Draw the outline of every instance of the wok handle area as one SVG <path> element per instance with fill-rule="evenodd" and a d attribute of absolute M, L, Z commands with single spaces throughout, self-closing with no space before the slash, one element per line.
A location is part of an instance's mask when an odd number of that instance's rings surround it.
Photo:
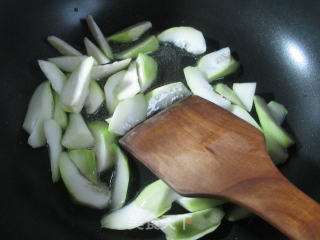
<path fill-rule="evenodd" d="M 296 187 L 290 182 L 275 168 L 272 177 L 266 177 L 249 179 L 224 190 L 221 195 L 229 200 L 245 207 L 253 212 L 274 226 L 288 237 L 294 240 L 320 240 L 320 205 Z"/>

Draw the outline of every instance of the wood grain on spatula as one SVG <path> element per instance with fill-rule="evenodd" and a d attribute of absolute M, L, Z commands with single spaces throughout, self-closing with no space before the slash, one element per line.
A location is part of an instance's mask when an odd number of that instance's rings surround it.
<path fill-rule="evenodd" d="M 266 152 L 263 134 L 259 130 L 225 110 L 210 102 L 196 96 L 192 96 L 182 101 L 178 102 L 147 120 L 126 134 L 120 141 L 121 145 L 125 148 L 157 175 L 179 193 L 188 196 L 220 197 L 241 205 L 249 209 L 269 222 L 292 239 L 301 240 L 313 240 L 320 239 L 320 206 L 288 181 L 277 169 Z"/>

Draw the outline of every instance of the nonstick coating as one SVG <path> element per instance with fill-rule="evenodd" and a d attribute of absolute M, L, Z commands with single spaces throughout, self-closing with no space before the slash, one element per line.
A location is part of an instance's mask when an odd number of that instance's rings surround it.
<path fill-rule="evenodd" d="M 87 14 L 92 14 L 107 35 L 142 20 L 151 20 L 155 29 L 159 31 L 172 26 L 189 25 L 197 28 L 203 32 L 208 42 L 214 44 L 218 41 L 219 47 L 230 46 L 242 64 L 242 72 L 236 81 L 258 81 L 258 93 L 273 98 L 287 106 L 289 113 L 286 124 L 297 140 L 297 144 L 291 151 L 290 160 L 281 169 L 290 180 L 312 197 L 320 202 L 320 129 L 319 125 L 320 113 L 320 1 L 281 0 L 264 0 L 184 1 L 163 1 L 75 0 L 54 0 L 50 1 L 30 0 L 26 1 L 4 0 L 0 2 L 1 83 L 1 112 L 0 125 L 1 129 L 0 192 L 0 234 L 2 239 L 124 239 L 164 239 L 164 235 L 158 231 L 116 231 L 100 230 L 99 219 L 103 212 L 82 207 L 71 203 L 62 183 L 52 184 L 47 148 L 33 150 L 26 144 L 27 135 L 21 128 L 28 102 L 33 91 L 44 78 L 35 60 L 59 55 L 45 41 L 45 37 L 52 34 L 59 36 L 82 50 L 83 35 L 90 36 L 83 20 Z M 256 217 L 233 224 L 224 222 L 219 230 L 205 239 L 286 239 L 279 232 Z M 133 161 L 135 187 L 144 185 L 153 178 L 152 174 L 138 163 Z"/>

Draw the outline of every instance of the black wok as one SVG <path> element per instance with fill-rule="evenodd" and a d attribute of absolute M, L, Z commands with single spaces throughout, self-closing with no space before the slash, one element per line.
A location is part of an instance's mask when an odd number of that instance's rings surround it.
<path fill-rule="evenodd" d="M 235 80 L 240 81 L 258 81 L 258 93 L 274 98 L 288 107 L 289 115 L 286 124 L 297 140 L 296 146 L 292 149 L 289 161 L 280 169 L 292 182 L 316 200 L 320 202 L 320 128 L 319 124 L 320 114 L 320 1 L 285 0 L 281 1 L 271 0 L 265 1 L 261 0 L 189 1 L 146 1 L 60 0 L 44 1 L 36 0 L 22 1 L 12 0 L 0 2 L 0 39 L 1 53 L 0 57 L 1 75 L 0 83 L 1 99 L 1 112 L 0 125 L 1 129 L 0 192 L 0 239 L 164 239 L 164 235 L 158 231 L 119 231 L 101 230 L 99 222 L 102 212 L 78 206 L 70 201 L 62 183 L 52 185 L 49 162 L 46 148 L 33 150 L 26 143 L 27 135 L 21 128 L 28 101 L 34 89 L 44 78 L 36 64 L 36 60 L 59 55 L 43 41 L 46 36 L 53 34 L 61 37 L 81 49 L 83 36 L 89 36 L 88 30 L 81 20 L 88 14 L 92 14 L 107 35 L 127 26 L 142 20 L 151 20 L 155 29 L 159 31 L 172 26 L 190 25 L 202 30 L 212 51 L 216 47 L 230 46 L 234 50 L 242 65 L 242 72 Z M 258 218 L 254 217 L 234 224 L 224 222 L 216 232 L 210 235 L 205 239 L 286 239 L 279 232 Z M 153 175 L 135 160 L 132 164 L 134 171 L 133 186 L 137 189 L 153 179 Z M 182 75 L 175 75 L 171 78 L 178 78 Z"/>

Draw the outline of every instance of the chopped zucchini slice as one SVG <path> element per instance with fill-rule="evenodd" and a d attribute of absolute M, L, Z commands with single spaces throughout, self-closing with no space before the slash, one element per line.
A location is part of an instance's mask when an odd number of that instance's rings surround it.
<path fill-rule="evenodd" d="M 101 183 L 96 184 L 96 185 L 87 180 L 84 176 L 83 177 L 77 168 L 69 157 L 69 155 L 65 152 L 61 152 L 59 159 L 59 169 L 64 183 L 67 189 L 74 200 L 79 203 L 96 208 L 101 209 L 105 208 L 108 204 L 110 199 L 110 194 L 109 190 L 106 186 Z"/>
<path fill-rule="evenodd" d="M 106 64 L 110 62 L 110 58 L 109 60 L 100 49 L 91 41 L 87 38 L 85 36 L 84 41 L 85 46 L 88 56 L 92 56 L 97 62 L 99 64 Z"/>
<path fill-rule="evenodd" d="M 289 156 L 286 148 L 283 148 L 273 137 L 266 133 L 264 135 L 265 137 L 266 149 L 271 158 L 275 165 L 277 165 L 285 163 Z"/>
<path fill-rule="evenodd" d="M 177 203 L 188 211 L 190 212 L 194 212 L 204 210 L 218 206 L 223 204 L 226 203 L 226 200 L 221 199 L 207 198 L 195 198 L 185 197 L 181 196 L 177 201 Z"/>
<path fill-rule="evenodd" d="M 71 150 L 69 153 L 69 157 L 76 166 L 81 174 L 87 178 L 90 181 L 95 184 L 99 183 L 98 182 L 98 179 L 96 162 L 95 155 L 94 151 L 86 149 L 79 149 L 75 150 Z"/>
<path fill-rule="evenodd" d="M 59 57 L 49 58 L 48 61 L 54 64 L 63 71 L 66 72 L 70 73 L 74 71 L 79 66 L 82 61 L 88 57 L 89 56 L 61 56 Z"/>
<path fill-rule="evenodd" d="M 214 103 L 221 107 L 226 108 L 230 107 L 231 104 L 230 101 L 224 98 L 214 91 L 214 90 L 200 70 L 196 67 L 187 67 L 185 68 L 184 69 L 184 73 L 187 83 L 193 94 L 194 94 Z"/>
<path fill-rule="evenodd" d="M 241 101 L 245 107 L 245 109 L 249 112 L 251 111 L 253 104 L 256 87 L 257 83 L 255 82 L 250 82 L 246 83 L 234 83 L 233 86 L 233 90 L 238 97 Z"/>
<path fill-rule="evenodd" d="M 146 94 L 146 99 L 148 107 L 147 108 L 147 116 L 149 116 L 153 114 L 153 113 L 166 108 L 176 101 L 184 98 L 191 95 L 191 93 L 185 86 L 182 82 L 176 82 L 159 87 L 151 91 Z"/>
<path fill-rule="evenodd" d="M 116 54 L 116 58 L 119 59 L 133 58 L 137 57 L 139 53 L 150 53 L 155 51 L 158 50 L 159 46 L 159 44 L 158 39 L 154 36 L 152 36 L 128 49 Z"/>
<path fill-rule="evenodd" d="M 61 96 L 61 101 L 67 111 L 77 113 L 81 111 L 83 107 L 88 93 L 90 80 L 90 76 L 93 64 L 93 57 L 89 57 L 84 59 L 72 74 L 66 83 L 63 89 Z"/>
<path fill-rule="evenodd" d="M 282 127 L 277 124 L 272 115 L 265 101 L 262 97 L 258 96 L 254 96 L 254 102 L 257 114 L 259 118 L 260 123 L 264 133 L 267 134 L 279 143 L 282 147 L 286 148 L 289 147 L 294 144 L 294 141 Z"/>
<path fill-rule="evenodd" d="M 67 126 L 68 122 L 68 118 L 67 113 L 63 110 L 63 106 L 60 100 L 60 96 L 55 91 L 53 95 L 54 97 L 54 108 L 53 119 L 59 124 L 62 129 L 65 129 Z"/>
<path fill-rule="evenodd" d="M 219 208 L 211 208 L 208 209 L 191 213 L 174 215 L 165 215 L 156 220 L 150 221 L 155 225 L 163 231 L 166 235 L 166 239 L 171 240 L 195 240 L 200 238 L 207 234 L 211 233 L 218 228 L 225 213 Z"/>
<path fill-rule="evenodd" d="M 205 74 L 209 81 L 210 82 L 224 77 L 234 72 L 239 67 L 239 63 L 231 56 L 231 53 L 230 48 L 226 47 L 217 51 L 207 54 L 204 56 L 199 60 L 198 65 L 199 69 Z"/>
<path fill-rule="evenodd" d="M 58 93 L 61 94 L 63 88 L 67 79 L 63 72 L 54 64 L 50 62 L 42 60 L 38 60 L 38 63 L 42 71 L 51 84 L 53 89 Z"/>
<path fill-rule="evenodd" d="M 278 125 L 281 125 L 283 122 L 285 118 L 288 113 L 288 111 L 285 107 L 285 106 L 275 101 L 270 101 L 267 105 L 274 119 Z"/>
<path fill-rule="evenodd" d="M 94 139 L 85 122 L 81 114 L 72 113 L 69 117 L 69 123 L 68 127 L 67 127 L 62 139 L 62 145 L 68 149 L 76 149 L 87 148 L 92 147 L 94 143 Z"/>
<path fill-rule="evenodd" d="M 224 97 L 229 100 L 233 103 L 239 106 L 244 109 L 246 109 L 246 108 L 238 97 L 232 90 L 232 89 L 227 86 L 228 85 L 221 83 L 217 83 L 219 84 L 214 85 L 214 90 Z"/>
<path fill-rule="evenodd" d="M 182 27 L 175 27 L 168 29 L 164 31 L 158 35 L 158 39 L 163 42 L 170 42 L 174 44 L 174 45 L 178 47 L 186 50 L 186 51 L 191 53 L 197 55 L 204 53 L 206 50 L 206 43 L 203 34 L 198 30 L 194 28 L 190 27 L 180 26 Z"/>
<path fill-rule="evenodd" d="M 226 219 L 231 222 L 233 222 L 241 220 L 249 217 L 253 215 L 254 214 L 247 209 L 241 206 L 235 205 L 234 205 L 229 209 L 227 210 L 226 215 Z"/>
<path fill-rule="evenodd" d="M 92 114 L 96 112 L 102 104 L 104 100 L 105 96 L 103 91 L 97 82 L 91 79 L 89 87 L 89 92 L 85 101 L 85 107 L 86 111 L 88 114 Z"/>
<path fill-rule="evenodd" d="M 100 80 L 109 76 L 119 71 L 124 69 L 128 66 L 131 61 L 130 57 L 129 59 L 122 60 L 120 61 L 116 61 L 110 64 L 100 65 L 94 66 L 92 72 L 92 79 L 95 80 Z"/>
<path fill-rule="evenodd" d="M 139 94 L 124 100 L 119 103 L 116 108 L 110 122 L 109 129 L 111 131 L 118 135 L 123 135 L 132 128 L 138 124 L 146 119 L 147 108 L 147 104 L 145 98 L 143 94 Z"/>
<path fill-rule="evenodd" d="M 47 41 L 58 51 L 62 54 L 66 56 L 78 56 L 82 55 L 82 53 L 78 51 L 78 50 L 74 48 L 66 42 L 59 38 L 55 36 L 49 36 L 48 38 L 47 36 Z"/>
<path fill-rule="evenodd" d="M 261 131 L 263 131 L 262 130 L 259 125 L 254 119 L 247 111 L 240 107 L 235 105 L 231 105 L 229 109 L 231 113 L 232 113 L 238 117 L 252 125 L 257 128 Z"/>
<path fill-rule="evenodd" d="M 112 35 L 108 37 L 107 38 L 108 41 L 120 42 L 123 43 L 128 42 L 132 42 L 138 39 L 148 30 L 152 27 L 152 25 L 150 21 L 145 21 L 136 24 L 124 29 L 123 30 Z"/>
<path fill-rule="evenodd" d="M 143 53 L 139 53 L 139 54 L 136 61 L 137 62 L 139 81 L 142 93 L 146 91 L 152 84 L 155 80 L 157 76 L 158 68 L 157 62 L 150 56 L 147 55 Z"/>

